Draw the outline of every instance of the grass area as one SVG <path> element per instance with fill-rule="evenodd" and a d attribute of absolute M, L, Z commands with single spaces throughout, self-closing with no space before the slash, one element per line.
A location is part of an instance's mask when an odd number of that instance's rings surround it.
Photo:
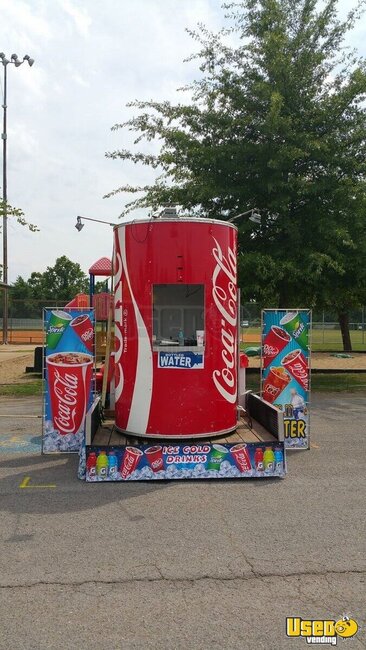
<path fill-rule="evenodd" d="M 347 373 L 341 374 L 335 373 L 323 374 L 317 373 L 312 375 L 311 382 L 311 390 L 315 392 L 336 392 L 349 391 L 354 392 L 366 390 L 366 373 Z M 247 375 L 247 389 L 258 392 L 260 388 L 260 372 L 256 373 L 251 373 Z"/>
<path fill-rule="evenodd" d="M 311 335 L 311 347 L 313 352 L 320 351 L 326 351 L 331 350 L 336 352 L 343 351 L 342 339 L 340 330 L 330 329 L 318 330 L 320 329 L 313 329 Z M 261 327 L 254 328 L 251 327 L 242 329 L 242 334 L 244 341 L 244 348 L 254 345 L 260 345 L 261 335 Z M 351 330 L 351 339 L 354 352 L 361 351 L 366 351 L 366 331 Z M 252 342 L 255 335 L 256 339 L 256 342 Z"/>
<path fill-rule="evenodd" d="M 341 374 L 333 373 L 325 374 L 317 373 L 312 375 L 312 382 L 311 387 L 312 391 L 317 392 L 325 391 L 334 392 L 350 391 L 354 392 L 366 390 L 366 373 L 359 373 L 358 372 Z M 42 380 L 38 379 L 27 383 L 7 385 L 0 385 L 0 396 L 33 396 L 42 394 Z M 259 372 L 247 374 L 247 388 L 256 392 L 260 390 L 260 376 Z"/>
<path fill-rule="evenodd" d="M 311 387 L 312 391 L 317 392 L 325 391 L 334 392 L 350 391 L 354 392 L 366 390 L 366 373 L 327 373 L 323 374 L 319 373 L 312 374 Z M 6 384 L 0 385 L 0 396 L 31 396 L 42 395 L 42 379 L 33 379 L 27 383 L 13 384 Z M 247 388 L 256 392 L 260 391 L 260 372 L 247 373 Z"/>
<path fill-rule="evenodd" d="M 43 390 L 42 383 L 42 379 L 37 379 L 26 383 L 14 384 L 6 384 L 0 385 L 0 396 L 30 396 L 41 395 Z"/>

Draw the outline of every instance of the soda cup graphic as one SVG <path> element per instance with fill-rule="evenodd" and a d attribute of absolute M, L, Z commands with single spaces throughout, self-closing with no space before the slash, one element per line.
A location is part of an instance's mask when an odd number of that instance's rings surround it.
<path fill-rule="evenodd" d="M 126 447 L 125 453 L 124 453 L 122 461 L 120 470 L 122 479 L 125 479 L 132 474 L 137 467 L 144 453 L 140 449 L 133 447 Z"/>
<path fill-rule="evenodd" d="M 306 351 L 308 351 L 308 330 L 307 326 L 302 319 L 299 312 L 288 312 L 280 321 L 280 325 L 286 330 L 297 343 L 299 345 Z"/>
<path fill-rule="evenodd" d="M 54 350 L 57 346 L 65 331 L 69 324 L 72 319 L 72 316 L 66 312 L 62 311 L 52 311 L 48 324 L 46 336 L 46 345 L 50 350 Z"/>
<path fill-rule="evenodd" d="M 74 352 L 60 352 L 46 356 L 46 362 L 48 382 L 48 388 L 50 397 L 53 427 L 62 435 L 76 434 L 84 424 L 85 416 L 89 398 L 91 385 L 93 362 L 93 357 L 89 354 Z"/>
<path fill-rule="evenodd" d="M 304 390 L 308 391 L 309 381 L 309 374 L 307 360 L 300 349 L 296 349 L 288 354 L 283 358 L 281 363 L 284 367 L 291 375 L 301 386 Z"/>
<path fill-rule="evenodd" d="M 286 346 L 291 340 L 289 333 L 284 329 L 277 326 L 273 325 L 270 329 L 265 338 L 263 342 L 263 365 L 265 369 L 270 363 Z"/>
<path fill-rule="evenodd" d="M 162 446 L 153 446 L 146 449 L 145 454 L 147 458 L 149 464 L 153 472 L 158 472 L 164 469 L 164 465 L 162 451 Z"/>
<path fill-rule="evenodd" d="M 280 367 L 271 367 L 267 376 L 263 384 L 263 399 L 264 399 L 272 404 L 277 399 L 280 394 L 286 387 L 291 380 L 291 378 L 284 368 Z"/>
<path fill-rule="evenodd" d="M 228 453 L 228 449 L 223 446 L 219 444 L 213 444 L 211 453 L 210 454 L 207 466 L 207 469 L 212 470 L 219 470 L 222 463 Z"/>
<path fill-rule="evenodd" d="M 251 463 L 246 443 L 240 443 L 231 448 L 231 453 L 238 468 L 242 472 L 249 472 L 252 468 Z"/>
<path fill-rule="evenodd" d="M 78 316 L 71 321 L 70 326 L 74 330 L 88 350 L 89 352 L 93 353 L 94 335 L 94 330 L 93 325 L 87 313 L 82 315 Z"/>

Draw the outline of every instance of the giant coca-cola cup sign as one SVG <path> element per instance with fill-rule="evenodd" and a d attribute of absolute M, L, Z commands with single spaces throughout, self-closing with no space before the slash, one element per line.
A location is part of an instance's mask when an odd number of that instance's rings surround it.
<path fill-rule="evenodd" d="M 77 352 L 59 352 L 46 357 L 49 393 L 51 402 L 52 420 L 54 428 L 62 435 L 75 434 L 80 430 L 84 422 L 90 390 L 92 376 L 93 356 Z"/>
<path fill-rule="evenodd" d="M 232 404 L 236 403 L 237 395 L 236 366 L 237 360 L 237 345 L 236 341 L 237 321 L 237 263 L 235 250 L 229 247 L 224 254 L 217 240 L 213 237 L 215 244 L 212 253 L 216 263 L 212 276 L 212 298 L 219 313 L 221 326 L 220 335 L 222 351 L 221 355 L 222 365 L 213 372 L 212 376 L 216 389 L 225 400 Z"/>

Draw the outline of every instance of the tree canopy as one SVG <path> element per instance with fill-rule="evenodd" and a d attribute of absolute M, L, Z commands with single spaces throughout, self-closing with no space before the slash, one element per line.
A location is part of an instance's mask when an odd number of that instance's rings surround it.
<path fill-rule="evenodd" d="M 254 226 L 249 220 L 239 221 L 241 252 L 239 263 L 242 294 L 245 299 L 255 299 L 265 306 L 337 306 L 341 314 L 365 301 L 366 237 L 365 215 L 366 129 L 366 64 L 355 52 L 345 47 L 345 38 L 363 12 L 364 0 L 354 7 L 343 21 L 337 16 L 337 0 L 244 0 L 225 5 L 227 27 L 217 34 L 210 33 L 202 24 L 192 36 L 198 43 L 201 76 L 189 88 L 193 98 L 189 103 L 138 101 L 131 103 L 139 114 L 123 124 L 115 124 L 114 129 L 128 129 L 136 133 L 135 145 L 156 140 L 161 146 L 155 155 L 141 150 L 118 150 L 106 153 L 108 157 L 150 166 L 158 171 L 155 182 L 145 187 L 123 186 L 109 193 L 129 192 L 137 197 L 127 204 L 124 214 L 137 207 L 155 208 L 163 204 L 176 204 L 191 213 L 224 219 L 256 207 L 262 216 L 260 225 Z"/>
<path fill-rule="evenodd" d="M 82 270 L 79 264 L 71 261 L 65 256 L 60 256 L 56 261 L 54 267 L 47 267 L 46 272 L 32 272 L 28 280 L 19 276 L 11 288 L 10 295 L 11 312 L 14 317 L 21 316 L 36 317 L 40 316 L 42 307 L 47 303 L 66 302 L 70 301 L 77 293 L 89 293 L 89 281 L 87 276 Z"/>

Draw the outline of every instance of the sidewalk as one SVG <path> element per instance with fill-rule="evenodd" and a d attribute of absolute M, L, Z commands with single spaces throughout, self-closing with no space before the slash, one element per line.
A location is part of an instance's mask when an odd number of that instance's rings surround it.
<path fill-rule="evenodd" d="M 17 358 L 21 355 L 33 354 L 36 346 L 35 344 L 24 344 L 14 345 L 12 344 L 4 345 L 0 344 L 0 362 Z"/>

